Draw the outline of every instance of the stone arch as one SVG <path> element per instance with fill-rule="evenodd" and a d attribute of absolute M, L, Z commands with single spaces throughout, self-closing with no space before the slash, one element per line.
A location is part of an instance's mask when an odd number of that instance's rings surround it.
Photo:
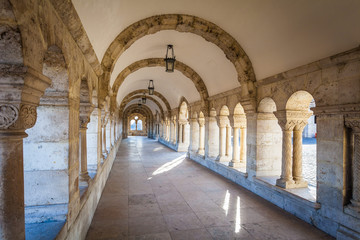
<path fill-rule="evenodd" d="M 135 95 L 133 96 L 132 96 L 128 98 L 124 99 L 120 106 L 120 110 L 121 110 L 131 101 L 135 99 L 142 98 L 142 95 Z M 146 96 L 147 100 L 150 100 L 154 102 L 158 107 L 160 111 L 161 115 L 162 118 L 164 116 L 164 112 L 162 107 L 160 103 L 154 98 L 150 96 Z"/>
<path fill-rule="evenodd" d="M 312 95 L 306 91 L 302 90 L 301 90 L 292 94 L 287 101 L 286 105 L 286 109 L 288 110 L 292 110 L 303 111 L 308 110 L 310 103 L 313 99 L 314 99 Z"/>
<path fill-rule="evenodd" d="M 272 113 L 276 111 L 276 105 L 275 101 L 271 98 L 269 97 L 265 97 L 259 102 L 258 107 L 258 112 L 261 113 Z"/>
<path fill-rule="evenodd" d="M 147 93 L 149 91 L 146 89 L 140 89 L 132 92 L 125 96 L 119 108 L 121 110 L 127 105 L 122 105 L 125 99 L 133 96 L 139 94 Z M 160 98 L 166 106 L 168 115 L 170 112 L 171 114 L 171 108 L 169 103 L 165 97 L 160 93 L 156 91 L 154 91 L 154 95 Z M 120 115 L 122 112 L 123 111 L 120 111 Z"/>
<path fill-rule="evenodd" d="M 112 86 L 112 90 L 114 94 L 114 98 L 116 99 L 118 91 L 126 77 L 138 70 L 145 67 L 150 67 L 165 66 L 164 58 L 148 58 L 150 59 L 145 59 L 137 61 L 128 66 L 120 72 Z M 174 68 L 179 71 L 193 82 L 201 98 L 202 106 L 204 107 L 208 107 L 208 100 L 209 95 L 205 84 L 201 77 L 189 66 L 177 60 Z"/>
<path fill-rule="evenodd" d="M 242 107 L 241 103 L 237 103 L 234 109 L 234 115 L 238 115 L 245 114 L 244 108 Z"/>
<path fill-rule="evenodd" d="M 148 136 L 149 138 L 152 137 L 152 132 L 153 115 L 151 109 L 144 105 L 140 106 L 139 106 L 136 104 L 132 104 L 125 109 L 123 115 L 122 114 L 123 123 L 122 128 L 123 126 L 123 138 L 127 138 L 128 134 L 127 128 L 128 124 L 128 116 L 133 113 L 140 113 L 145 116 L 146 116 L 147 120 L 146 125 L 147 123 L 148 129 L 147 127 L 148 132 Z"/>
<path fill-rule="evenodd" d="M 179 110 L 179 120 L 185 120 L 187 121 L 189 117 L 189 113 L 188 106 L 189 106 L 186 100 L 183 100 L 180 105 Z"/>
<path fill-rule="evenodd" d="M 175 30 L 181 32 L 187 32 L 199 35 L 208 41 L 216 45 L 221 49 L 222 49 L 228 59 L 233 63 L 238 74 L 238 80 L 242 87 L 242 96 L 247 97 L 254 97 L 256 90 L 254 84 L 256 80 L 254 71 L 250 59 L 237 41 L 230 35 L 218 26 L 204 19 L 190 15 L 178 14 L 165 14 L 150 17 L 132 24 L 120 33 L 109 46 L 104 56 L 101 64 L 104 72 L 102 81 L 104 94 L 108 91 L 111 73 L 117 60 L 125 50 L 129 48 L 135 41 L 149 34 L 153 34 L 162 30 Z"/>
<path fill-rule="evenodd" d="M 220 111 L 219 115 L 222 116 L 229 116 L 230 114 L 229 108 L 225 105 L 223 105 L 220 110 Z"/>

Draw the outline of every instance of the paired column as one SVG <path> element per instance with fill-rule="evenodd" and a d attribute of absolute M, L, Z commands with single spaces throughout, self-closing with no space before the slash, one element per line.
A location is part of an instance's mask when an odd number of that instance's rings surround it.
<path fill-rule="evenodd" d="M 241 115 L 237 114 L 233 116 L 234 120 L 233 133 L 234 133 L 233 138 L 233 154 L 232 159 L 229 164 L 230 167 L 234 167 L 237 168 L 241 167 L 245 165 L 246 155 L 246 119 L 245 114 Z"/>
<path fill-rule="evenodd" d="M 282 129 L 283 134 L 282 155 L 282 167 L 280 179 L 277 180 L 276 185 L 285 188 L 298 188 L 307 187 L 307 182 L 303 179 L 302 174 L 302 132 L 307 123 L 308 118 L 313 114 L 310 112 L 306 112 L 286 110 L 287 111 L 280 111 L 274 112 Z M 292 142 L 292 134 L 293 136 L 293 145 Z"/>
<path fill-rule="evenodd" d="M 219 154 L 218 161 L 223 162 L 229 161 L 226 155 L 227 151 L 226 153 L 227 137 L 227 133 L 228 117 L 226 116 L 220 116 L 220 124 L 219 122 L 220 128 L 220 149 Z"/>

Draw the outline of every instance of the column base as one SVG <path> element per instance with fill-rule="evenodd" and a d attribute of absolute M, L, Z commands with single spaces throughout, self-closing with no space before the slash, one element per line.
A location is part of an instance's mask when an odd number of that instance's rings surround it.
<path fill-rule="evenodd" d="M 308 183 L 307 182 L 303 180 L 295 182 L 294 180 L 285 180 L 280 178 L 276 180 L 276 186 L 278 186 L 286 189 L 301 188 L 306 188 L 308 187 Z"/>
<path fill-rule="evenodd" d="M 197 152 L 197 154 L 201 155 L 205 155 L 205 150 L 203 149 L 199 149 Z"/>
<path fill-rule="evenodd" d="M 229 162 L 229 166 L 234 168 L 238 168 L 245 167 L 245 162 L 233 161 L 233 160 Z"/>
<path fill-rule="evenodd" d="M 86 173 L 81 173 L 79 177 L 79 181 L 85 182 L 89 182 L 91 179 L 88 173 L 89 172 L 84 172 Z"/>
<path fill-rule="evenodd" d="M 230 158 L 226 156 L 222 156 L 221 158 L 220 156 L 216 158 L 216 161 L 221 162 L 229 162 L 230 160 Z"/>
<path fill-rule="evenodd" d="M 351 198 L 351 203 L 349 205 L 344 208 L 345 213 L 346 213 L 352 216 L 360 219 L 360 202 L 356 201 L 352 199 Z"/>

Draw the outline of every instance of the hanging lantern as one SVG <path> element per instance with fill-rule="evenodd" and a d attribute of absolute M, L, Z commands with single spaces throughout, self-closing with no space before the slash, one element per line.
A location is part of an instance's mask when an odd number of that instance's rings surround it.
<path fill-rule="evenodd" d="M 167 45 L 166 58 L 164 60 L 165 62 L 166 72 L 174 72 L 175 58 L 174 52 L 173 45 Z M 169 49 L 170 51 L 170 56 L 169 53 Z"/>
<path fill-rule="evenodd" d="M 153 95 L 154 93 L 154 85 L 153 80 L 149 80 L 149 86 L 148 87 L 149 95 Z"/>
<path fill-rule="evenodd" d="M 146 104 L 146 97 L 145 93 L 144 93 L 141 99 L 142 103 L 142 104 Z"/>
<path fill-rule="evenodd" d="M 138 102 L 138 107 L 141 107 L 142 105 L 140 98 Z"/>

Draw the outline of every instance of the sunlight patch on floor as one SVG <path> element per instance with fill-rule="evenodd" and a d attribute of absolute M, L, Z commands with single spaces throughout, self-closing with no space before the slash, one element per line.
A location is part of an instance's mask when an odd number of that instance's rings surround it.
<path fill-rule="evenodd" d="M 164 173 L 165 172 L 169 171 L 177 166 L 182 163 L 185 158 L 186 158 L 186 154 L 183 155 L 175 159 L 170 162 L 166 163 L 153 172 L 153 176 Z"/>
<path fill-rule="evenodd" d="M 230 199 L 230 195 L 229 190 L 227 190 L 225 196 L 223 207 L 222 207 L 225 212 L 226 216 L 228 215 L 229 203 Z"/>
<path fill-rule="evenodd" d="M 237 196 L 237 200 L 236 215 L 235 233 L 239 233 L 240 231 L 241 225 L 240 210 L 240 198 L 241 197 Z"/>

